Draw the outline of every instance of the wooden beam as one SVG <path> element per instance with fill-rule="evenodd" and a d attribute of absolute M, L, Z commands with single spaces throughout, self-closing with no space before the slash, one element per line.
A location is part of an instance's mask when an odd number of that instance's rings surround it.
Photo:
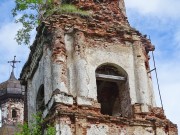
<path fill-rule="evenodd" d="M 96 77 L 100 80 L 107 80 L 105 79 L 110 80 L 115 80 L 122 81 L 126 80 L 126 78 L 121 76 L 108 75 L 104 74 L 100 74 L 96 73 Z"/>

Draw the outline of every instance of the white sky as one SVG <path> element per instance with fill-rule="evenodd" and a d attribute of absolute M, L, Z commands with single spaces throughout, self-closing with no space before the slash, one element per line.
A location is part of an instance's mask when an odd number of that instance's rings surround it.
<path fill-rule="evenodd" d="M 156 46 L 155 54 L 160 85 L 166 116 L 172 121 L 180 126 L 180 1 L 178 0 L 125 0 L 126 7 L 129 20 L 130 24 L 144 34 L 150 35 L 152 43 Z M 23 65 L 26 61 L 28 56 L 29 50 L 28 46 L 18 46 L 14 39 L 16 32 L 21 26 L 13 23 L 13 19 L 10 12 L 13 6 L 13 0 L 1 0 L 0 5 L 0 34 L 1 32 L 0 41 L 1 46 L 0 51 L 1 60 L 0 58 L 0 82 L 6 81 L 9 77 L 11 68 L 7 61 L 12 60 L 15 54 L 17 56 L 17 60 L 21 60 L 21 64 L 18 64 L 14 74 L 18 77 L 20 72 Z M 154 83 L 154 88 L 156 95 L 157 100 L 157 104 L 160 105 L 159 98 L 157 92 L 157 87 Z"/>

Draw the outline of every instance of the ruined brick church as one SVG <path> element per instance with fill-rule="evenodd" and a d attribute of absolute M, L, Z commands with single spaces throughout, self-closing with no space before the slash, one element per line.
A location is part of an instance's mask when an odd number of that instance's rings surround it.
<path fill-rule="evenodd" d="M 177 126 L 167 119 L 162 108 L 156 107 L 155 99 L 153 90 L 149 64 L 149 52 L 154 51 L 154 47 L 149 40 L 135 29 L 131 27 L 127 20 L 124 3 L 124 0 L 69 0 L 66 4 L 70 3 L 89 14 L 84 15 L 79 13 L 55 13 L 46 19 L 37 29 L 37 34 L 27 61 L 23 68 L 20 76 L 21 84 L 25 86 L 25 111 L 24 115 L 25 121 L 31 122 L 33 113 L 41 111 L 46 122 L 55 126 L 56 130 L 56 135 L 177 135 Z M 55 4 L 63 4 L 59 0 L 54 0 Z"/>

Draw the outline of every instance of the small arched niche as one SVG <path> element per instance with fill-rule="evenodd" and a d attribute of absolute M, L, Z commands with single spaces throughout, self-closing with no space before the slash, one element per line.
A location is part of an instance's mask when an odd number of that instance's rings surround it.
<path fill-rule="evenodd" d="M 45 108 L 44 95 L 44 85 L 41 85 L 38 91 L 36 101 L 36 111 L 39 112 L 43 112 L 43 111 Z"/>
<path fill-rule="evenodd" d="M 116 116 L 124 116 L 129 117 L 131 113 L 131 106 L 129 90 L 128 77 L 128 76 L 124 69 L 121 68 L 121 67 L 114 64 L 103 64 L 96 69 L 96 74 L 97 94 L 97 99 L 98 101 L 101 105 L 101 113 L 105 115 Z"/>
<path fill-rule="evenodd" d="M 17 118 L 17 111 L 14 107 L 12 110 L 12 117 L 13 119 Z"/>

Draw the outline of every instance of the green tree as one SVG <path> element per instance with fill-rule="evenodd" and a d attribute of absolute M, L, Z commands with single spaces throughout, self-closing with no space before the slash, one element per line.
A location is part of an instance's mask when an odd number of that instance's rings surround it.
<path fill-rule="evenodd" d="M 22 28 L 18 30 L 18 31 L 15 38 L 17 42 L 20 46 L 22 44 L 29 45 L 30 43 L 30 33 L 33 29 L 37 27 L 40 22 L 40 21 L 44 19 L 43 13 L 44 7 L 45 9 L 45 4 L 42 2 L 45 0 L 15 0 L 15 6 L 12 10 L 12 14 L 15 19 L 15 22 L 18 23 L 22 24 Z M 51 5 L 52 4 L 51 0 L 47 0 L 47 4 Z"/>
<path fill-rule="evenodd" d="M 29 124 L 29 125 L 26 123 L 22 124 L 24 125 L 19 125 L 19 132 L 15 133 L 15 135 L 42 135 L 43 133 L 43 129 L 44 131 L 43 126 L 44 122 L 41 116 L 41 113 L 37 113 L 36 115 L 33 115 L 33 119 Z M 56 133 L 55 127 L 48 125 L 47 126 L 45 131 L 45 135 L 55 135 Z"/>
<path fill-rule="evenodd" d="M 73 5 L 70 4 L 69 0 L 62 0 L 62 4 L 59 5 L 55 4 L 54 4 L 53 0 L 15 0 L 15 6 L 12 10 L 12 14 L 15 19 L 15 22 L 18 23 L 22 24 L 22 28 L 18 30 L 18 31 L 15 38 L 18 44 L 20 45 L 24 44 L 26 45 L 30 45 L 30 32 L 38 26 L 42 21 L 46 20 L 46 18 L 53 14 L 56 10 L 56 13 L 63 13 L 74 14 L 84 16 L 89 16 L 88 12 L 84 11 L 83 11 L 79 9 Z"/>

